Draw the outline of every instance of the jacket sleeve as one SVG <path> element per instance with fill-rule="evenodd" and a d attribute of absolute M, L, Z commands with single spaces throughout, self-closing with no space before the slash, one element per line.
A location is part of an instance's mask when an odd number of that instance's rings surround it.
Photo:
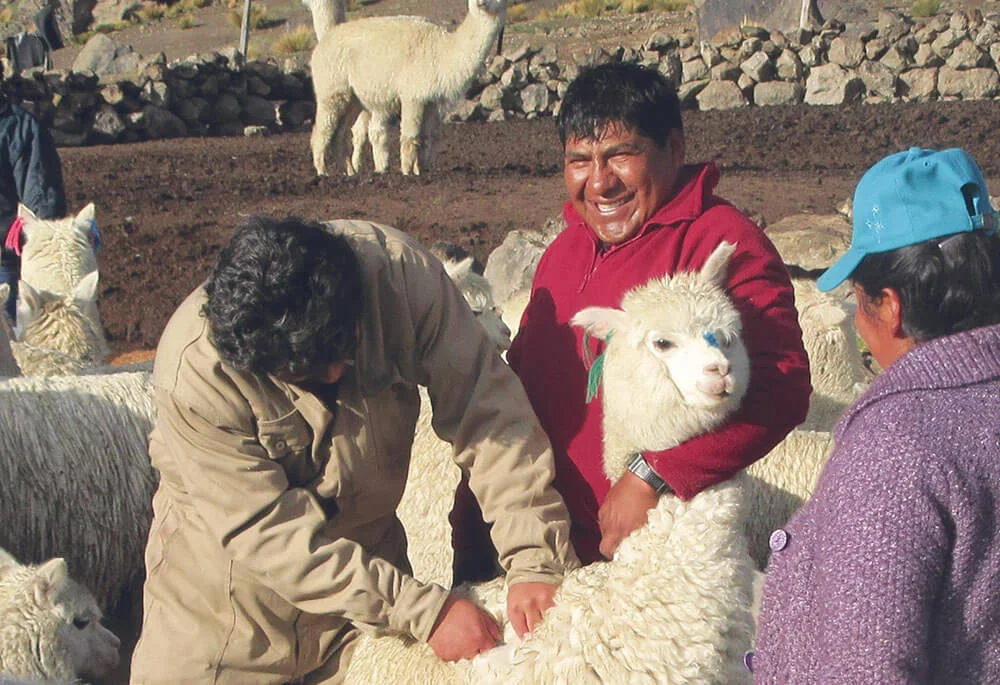
<path fill-rule="evenodd" d="M 433 409 L 434 432 L 453 445 L 456 462 L 468 476 L 471 489 L 482 508 L 484 519 L 493 524 L 491 535 L 509 583 L 540 580 L 559 583 L 566 571 L 580 565 L 569 541 L 569 514 L 561 497 L 553 487 L 554 459 L 548 439 L 542 430 L 519 380 L 505 363 L 447 274 L 436 262 L 427 267 L 412 269 L 407 278 L 408 299 L 415 322 L 416 353 L 426 378 Z"/>
<path fill-rule="evenodd" d="M 723 239 L 737 243 L 737 250 L 730 263 L 727 291 L 741 313 L 744 340 L 751 362 L 751 377 L 748 391 L 736 413 L 716 431 L 698 436 L 670 450 L 646 453 L 647 461 L 681 498 L 687 500 L 707 487 L 726 480 L 766 454 L 806 417 L 811 389 L 807 356 L 803 344 L 789 276 L 775 248 L 759 229 L 732 208 L 725 206 L 705 215 L 689 230 L 693 233 L 704 230 L 706 237 L 691 254 L 692 266 L 699 268 L 710 251 Z M 724 212 L 723 221 L 745 224 L 735 237 L 697 225 L 719 219 L 719 212 Z"/>
<path fill-rule="evenodd" d="M 443 587 L 418 581 L 383 559 L 369 554 L 356 542 L 323 531 L 336 528 L 335 513 L 329 522 L 322 506 L 310 489 L 291 487 L 280 464 L 270 458 L 249 425 L 241 426 L 239 421 L 220 422 L 178 402 L 167 390 L 156 388 L 157 423 L 153 438 L 165 446 L 200 516 L 221 546 L 237 561 L 263 579 L 280 596 L 306 613 L 339 615 L 355 623 L 388 628 L 426 641 L 448 594 Z"/>
<path fill-rule="evenodd" d="M 19 201 L 30 209 L 40 218 L 48 219 L 64 217 L 67 213 L 60 158 L 54 142 L 47 129 L 26 112 L 21 114 L 17 136 L 18 148 L 11 157 L 12 173 L 18 193 Z"/>

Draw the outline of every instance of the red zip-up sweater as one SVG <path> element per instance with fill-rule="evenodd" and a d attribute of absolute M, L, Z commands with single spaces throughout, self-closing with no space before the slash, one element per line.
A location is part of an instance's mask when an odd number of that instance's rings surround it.
<path fill-rule="evenodd" d="M 727 291 L 742 315 L 743 338 L 751 360 L 751 382 L 740 409 L 721 427 L 669 450 L 646 453 L 648 462 L 684 500 L 725 479 L 768 453 L 793 427 L 805 420 L 810 392 L 808 363 L 797 318 L 789 276 L 781 258 L 762 230 L 736 209 L 712 193 L 719 180 L 719 169 L 712 163 L 685 167 L 678 182 L 681 190 L 629 240 L 602 250 L 597 237 L 568 202 L 563 211 L 568 226 L 544 253 L 534 279 L 530 300 L 508 355 L 552 444 L 556 461 L 555 485 L 566 501 L 572 520 L 572 542 L 584 564 L 600 559 L 598 511 L 611 485 L 602 468 L 602 410 L 600 401 L 585 402 L 588 372 L 583 357 L 582 331 L 568 323 L 576 313 L 588 306 L 620 307 L 624 292 L 657 276 L 699 270 L 710 253 L 723 239 L 738 245 L 729 265 Z"/>

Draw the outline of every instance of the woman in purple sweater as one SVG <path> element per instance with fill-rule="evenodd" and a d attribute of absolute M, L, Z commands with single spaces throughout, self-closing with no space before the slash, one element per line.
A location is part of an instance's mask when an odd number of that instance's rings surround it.
<path fill-rule="evenodd" d="M 819 288 L 829 290 L 850 278 L 857 299 L 856 326 L 884 372 L 842 418 L 835 431 L 835 447 L 812 497 L 786 527 L 771 534 L 772 555 L 763 596 L 756 651 L 747 659 L 757 683 L 1000 683 L 1000 237 L 984 179 L 972 158 L 962 150 L 930 151 L 915 148 L 883 159 L 864 175 L 855 192 L 852 246 L 819 280 Z"/>

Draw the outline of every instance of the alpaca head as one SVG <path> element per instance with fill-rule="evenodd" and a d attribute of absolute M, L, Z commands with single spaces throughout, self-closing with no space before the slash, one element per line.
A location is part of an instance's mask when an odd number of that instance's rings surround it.
<path fill-rule="evenodd" d="M 21 278 L 42 289 L 60 293 L 69 293 L 84 275 L 97 270 L 96 253 L 101 242 L 94 217 L 95 209 L 91 202 L 76 215 L 59 219 L 47 220 L 38 218 L 24 205 L 18 206 L 18 217 L 21 228 L 16 247 L 12 246 L 21 256 Z"/>
<path fill-rule="evenodd" d="M 15 339 L 33 346 L 54 350 L 90 363 L 101 364 L 109 352 L 96 304 L 99 275 L 96 270 L 85 275 L 67 296 L 38 289 L 24 279 L 19 282 L 16 325 L 14 329 Z"/>
<path fill-rule="evenodd" d="M 481 275 L 472 270 L 474 259 L 469 256 L 457 261 L 448 258 L 443 261 L 446 272 L 456 285 L 491 340 L 501 352 L 509 348 L 511 341 L 511 331 L 501 318 L 502 312 L 494 302 L 492 296 L 492 289 L 488 281 Z"/>
<path fill-rule="evenodd" d="M 118 665 L 120 640 L 100 623 L 102 615 L 92 594 L 69 577 L 65 559 L 53 559 L 37 566 L 21 565 L 6 551 L 0 550 L 0 629 L 0 671 L 24 677 L 97 679 L 105 676 Z"/>
<path fill-rule="evenodd" d="M 625 293 L 620 309 L 597 307 L 586 308 L 572 318 L 572 324 L 607 341 L 602 382 L 606 446 L 629 451 L 666 449 L 718 424 L 739 405 L 749 383 L 750 361 L 742 340 L 740 315 L 724 291 L 726 268 L 735 245 L 723 242 L 712 252 L 701 271 L 654 279 Z M 625 454 L 609 455 L 606 451 L 606 471 L 620 474 Z"/>
<path fill-rule="evenodd" d="M 479 14 L 484 16 L 489 20 L 498 24 L 497 41 L 497 56 L 502 53 L 504 30 L 506 19 L 507 0 L 468 0 L 468 8 L 470 17 Z"/>

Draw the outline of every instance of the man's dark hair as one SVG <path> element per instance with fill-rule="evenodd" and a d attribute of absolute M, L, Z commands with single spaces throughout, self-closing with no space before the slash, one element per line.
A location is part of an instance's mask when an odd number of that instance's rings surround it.
<path fill-rule="evenodd" d="M 671 81 L 658 71 L 632 63 L 608 63 L 581 69 L 578 76 L 571 82 L 562 100 L 556 126 L 563 146 L 568 138 L 589 139 L 599 138 L 610 129 L 623 126 L 653 140 L 659 147 L 664 146 L 671 130 L 682 130 L 681 110 L 676 90 Z"/>
<path fill-rule="evenodd" d="M 877 299 L 883 288 L 892 288 L 899 293 L 902 306 L 902 326 L 904 334 L 919 343 L 940 337 L 1000 322 L 1000 237 L 979 230 L 951 235 L 881 253 L 867 255 L 851 275 L 851 280 L 860 285 L 869 297 Z M 864 307 L 867 303 L 859 301 L 858 306 Z"/>
<path fill-rule="evenodd" d="M 258 373 L 285 373 L 295 376 L 309 376 L 333 363 L 351 358 L 356 348 L 356 326 L 362 310 L 362 282 L 357 258 L 346 239 L 328 231 L 321 225 L 292 217 L 280 220 L 262 216 L 252 216 L 239 223 L 230 241 L 221 251 L 205 287 L 208 298 L 203 310 L 211 325 L 211 339 L 223 360 L 237 369 Z"/>

